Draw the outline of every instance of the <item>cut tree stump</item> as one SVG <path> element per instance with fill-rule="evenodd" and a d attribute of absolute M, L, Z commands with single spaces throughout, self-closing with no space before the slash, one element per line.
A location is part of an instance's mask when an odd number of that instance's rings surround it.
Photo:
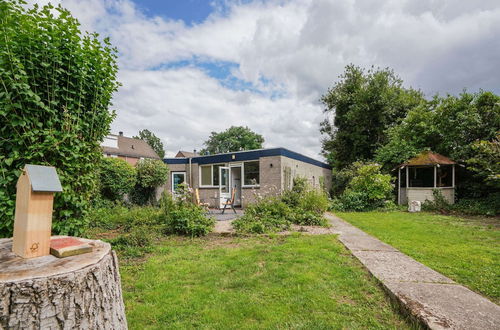
<path fill-rule="evenodd" d="M 59 259 L 51 255 L 36 258 L 24 259 L 11 252 L 12 246 L 12 239 L 0 239 L 0 329 L 127 329 L 117 257 L 109 244 L 101 241 L 93 241 L 79 238 L 93 246 L 93 252 Z"/>

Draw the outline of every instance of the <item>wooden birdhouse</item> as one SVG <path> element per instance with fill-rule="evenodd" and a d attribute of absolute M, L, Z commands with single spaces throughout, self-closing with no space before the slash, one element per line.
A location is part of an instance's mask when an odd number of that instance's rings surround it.
<path fill-rule="evenodd" d="M 14 232 L 12 250 L 16 254 L 24 258 L 30 258 L 48 255 L 50 254 L 50 247 L 53 204 L 54 193 L 63 191 L 55 167 L 35 165 L 26 165 L 17 182 L 17 190 L 15 214 Z"/>

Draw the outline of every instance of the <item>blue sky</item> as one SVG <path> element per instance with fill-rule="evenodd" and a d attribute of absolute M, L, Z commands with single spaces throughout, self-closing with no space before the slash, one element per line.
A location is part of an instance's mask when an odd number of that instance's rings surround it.
<path fill-rule="evenodd" d="M 500 19 L 500 4 L 498 0 L 469 1 L 457 0 L 379 0 L 217 0 L 50 0 L 62 3 L 81 23 L 83 29 L 107 36 L 118 50 L 119 78 L 122 86 L 112 99 L 118 116 L 112 125 L 112 132 L 122 131 L 129 136 L 136 135 L 139 130 L 147 128 L 160 137 L 166 146 L 168 155 L 173 155 L 179 150 L 199 150 L 212 131 L 221 131 L 231 126 L 247 126 L 265 137 L 265 147 L 284 147 L 320 159 L 321 143 L 320 122 L 325 119 L 320 99 L 338 80 L 346 65 L 353 64 L 363 67 L 391 67 L 407 85 L 419 89 L 428 95 L 461 92 L 464 88 L 473 92 L 483 89 L 500 93 Z M 49 0 L 30 0 L 43 3 Z"/>
<path fill-rule="evenodd" d="M 143 13 L 149 16 L 161 16 L 168 19 L 183 20 L 186 24 L 190 25 L 202 23 L 214 10 L 214 2 L 210 0 L 134 0 L 138 8 L 143 11 Z"/>

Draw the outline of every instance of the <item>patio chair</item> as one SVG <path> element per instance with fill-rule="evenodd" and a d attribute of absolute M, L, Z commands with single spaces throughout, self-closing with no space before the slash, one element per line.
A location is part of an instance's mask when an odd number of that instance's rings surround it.
<path fill-rule="evenodd" d="M 202 202 L 200 199 L 199 195 L 199 191 L 197 187 L 195 190 L 195 201 L 197 205 L 203 207 L 206 211 L 210 213 L 210 209 L 209 208 L 210 204 L 206 202 Z"/>
<path fill-rule="evenodd" d="M 223 215 L 225 211 L 227 206 L 230 206 L 236 215 L 236 213 L 237 213 L 234 207 L 235 197 L 235 189 L 232 190 L 231 198 L 226 200 L 227 201 L 223 202 L 224 207 L 222 211 L 222 213 Z"/>

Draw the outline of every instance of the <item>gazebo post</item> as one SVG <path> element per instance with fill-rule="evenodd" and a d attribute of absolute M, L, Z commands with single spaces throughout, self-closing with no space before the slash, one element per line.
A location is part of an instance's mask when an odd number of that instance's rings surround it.
<path fill-rule="evenodd" d="M 452 187 L 455 188 L 455 164 L 453 164 L 452 167 Z"/>
<path fill-rule="evenodd" d="M 434 165 L 434 188 L 437 188 L 437 167 L 438 166 Z"/>
<path fill-rule="evenodd" d="M 397 202 L 398 200 L 398 205 L 400 205 L 400 191 L 401 181 L 400 183 L 401 177 L 401 169 L 402 168 L 398 167 L 398 195 Z"/>
<path fill-rule="evenodd" d="M 406 191 L 408 191 L 409 185 L 409 166 L 406 166 Z"/>

